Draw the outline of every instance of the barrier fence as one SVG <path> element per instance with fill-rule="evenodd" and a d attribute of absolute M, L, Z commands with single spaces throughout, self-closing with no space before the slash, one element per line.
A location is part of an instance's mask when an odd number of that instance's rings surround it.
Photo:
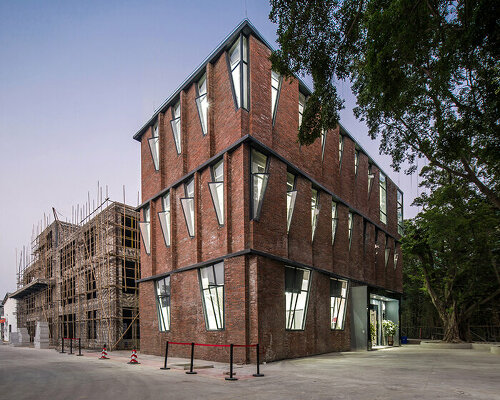
<path fill-rule="evenodd" d="M 66 353 L 64 350 L 64 346 L 65 340 L 69 340 L 70 352 L 67 354 L 71 355 L 74 354 L 73 351 L 73 342 L 74 340 L 78 340 L 78 352 L 77 356 L 82 356 L 81 349 L 81 338 L 62 338 L 61 341 L 61 352 L 59 353 Z"/>
<path fill-rule="evenodd" d="M 190 365 L 189 371 L 186 371 L 186 374 L 194 374 L 198 373 L 194 371 L 194 350 L 195 346 L 218 347 L 230 347 L 230 371 L 229 376 L 224 379 L 232 381 L 238 379 L 234 377 L 233 366 L 233 351 L 234 347 L 256 347 L 256 373 L 252 375 L 255 377 L 261 377 L 265 375 L 260 373 L 260 351 L 259 344 L 240 345 L 238 344 L 205 344 L 190 342 L 177 342 L 167 341 L 165 351 L 164 366 L 159 369 L 166 370 L 171 369 L 167 365 L 169 344 L 182 345 L 187 345 L 191 346 Z"/>

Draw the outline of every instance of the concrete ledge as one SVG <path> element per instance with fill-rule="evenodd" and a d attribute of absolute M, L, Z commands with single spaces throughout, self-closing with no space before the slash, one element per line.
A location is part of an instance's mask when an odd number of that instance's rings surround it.
<path fill-rule="evenodd" d="M 450 343 L 439 341 L 422 341 L 420 344 L 421 347 L 429 348 L 448 349 L 472 349 L 472 343 Z"/>
<path fill-rule="evenodd" d="M 472 343 L 472 349 L 477 351 L 481 351 L 490 352 L 491 347 L 493 346 L 500 345 L 500 344 L 496 343 Z"/>
<path fill-rule="evenodd" d="M 491 353 L 496 355 L 500 355 L 500 345 L 494 345 L 490 347 L 490 351 Z"/>

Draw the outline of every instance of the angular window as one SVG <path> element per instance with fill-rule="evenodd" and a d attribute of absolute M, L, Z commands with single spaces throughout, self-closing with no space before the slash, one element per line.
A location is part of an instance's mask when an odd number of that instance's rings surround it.
<path fill-rule="evenodd" d="M 398 228 L 398 232 L 401 236 L 404 232 L 403 213 L 403 194 L 402 192 L 398 190 L 397 193 L 397 214 Z"/>
<path fill-rule="evenodd" d="M 196 103 L 202 128 L 203 135 L 207 135 L 208 117 L 208 104 L 207 89 L 207 85 L 206 74 L 204 74 L 198 82 L 196 86 L 197 92 Z"/>
<path fill-rule="evenodd" d="M 181 116 L 180 101 L 179 101 L 173 106 L 172 111 L 172 118 L 171 123 L 177 154 L 181 154 Z"/>
<path fill-rule="evenodd" d="M 165 277 L 165 278 L 155 281 L 156 291 L 156 301 L 158 318 L 159 326 L 159 331 L 165 332 L 170 330 L 171 298 L 170 276 Z"/>
<path fill-rule="evenodd" d="M 293 267 L 285 266 L 285 285 L 286 317 L 286 330 L 303 330 L 305 325 L 310 283 L 311 271 Z"/>
<path fill-rule="evenodd" d="M 289 231 L 291 222 L 293 214 L 295 203 L 297 192 L 295 189 L 296 180 L 296 176 L 288 171 L 287 176 L 287 234 Z"/>
<path fill-rule="evenodd" d="M 338 221 L 338 217 L 337 204 L 336 202 L 332 201 L 332 246 L 335 240 L 336 233 Z"/>
<path fill-rule="evenodd" d="M 326 144 L 326 136 L 327 132 L 323 129 L 322 128 L 321 135 L 321 142 L 322 150 L 321 157 L 322 161 L 324 160 L 324 156 Z"/>
<path fill-rule="evenodd" d="M 223 160 L 221 160 L 215 164 L 211 166 L 211 170 L 212 182 L 208 183 L 210 192 L 214 206 L 219 225 L 224 225 L 224 167 Z"/>
<path fill-rule="evenodd" d="M 341 134 L 339 134 L 339 165 L 341 168 L 342 162 L 343 153 L 344 141 L 344 136 Z"/>
<path fill-rule="evenodd" d="M 207 330 L 219 330 L 224 329 L 224 263 L 222 262 L 213 265 L 201 268 L 200 268 L 199 272 L 201 287 L 204 310 L 206 326 Z"/>
<path fill-rule="evenodd" d="M 355 163 L 354 167 L 355 175 L 356 177 L 357 175 L 359 163 L 359 150 L 355 150 Z"/>
<path fill-rule="evenodd" d="M 192 178 L 184 184 L 185 197 L 180 199 L 183 210 L 184 215 L 189 236 L 194 238 L 194 223 L 195 219 L 194 202 L 194 178 Z"/>
<path fill-rule="evenodd" d="M 302 123 L 303 115 L 306 103 L 306 96 L 300 92 L 299 93 L 299 129 Z"/>
<path fill-rule="evenodd" d="M 331 329 L 336 330 L 343 330 L 344 328 L 347 300 L 348 282 L 347 280 L 333 279 L 333 277 L 330 281 L 331 314 Z"/>
<path fill-rule="evenodd" d="M 145 250 L 147 254 L 150 254 L 150 233 L 151 229 L 150 224 L 150 207 L 149 205 L 144 207 L 143 212 L 144 221 L 139 223 L 140 227 L 141 234 L 143 241 Z"/>
<path fill-rule="evenodd" d="M 251 215 L 252 219 L 258 220 L 260 214 L 269 176 L 268 169 L 268 157 L 255 149 L 251 149 L 251 167 L 252 189 L 252 200 L 251 204 L 252 206 Z"/>
<path fill-rule="evenodd" d="M 314 237 L 317 224 L 317 219 L 320 211 L 319 202 L 319 194 L 317 190 L 316 189 L 312 189 L 311 202 L 311 218 L 312 236 L 312 240 L 314 240 Z"/>
<path fill-rule="evenodd" d="M 397 251 L 397 246 L 395 241 L 394 248 L 394 271 L 397 267 L 399 255 Z"/>
<path fill-rule="evenodd" d="M 380 186 L 380 221 L 385 224 L 387 223 L 387 198 L 386 187 L 387 189 L 386 177 L 381 171 L 380 174 L 379 180 Z"/>
<path fill-rule="evenodd" d="M 155 170 L 159 170 L 159 130 L 158 121 L 153 125 L 152 130 L 152 137 L 148 139 L 148 141 L 153 161 Z"/>
<path fill-rule="evenodd" d="M 372 185 L 374 178 L 373 165 L 370 163 L 369 162 L 368 169 L 368 194 L 370 194 L 372 186 Z"/>
<path fill-rule="evenodd" d="M 233 91 L 235 98 L 236 107 L 241 108 L 248 109 L 248 47 L 247 38 L 241 34 L 240 36 L 229 51 L 229 62 L 231 73 Z"/>
<path fill-rule="evenodd" d="M 280 74 L 274 71 L 271 71 L 271 75 L 272 97 L 272 107 L 271 107 L 273 126 L 274 124 L 277 110 L 281 87 L 281 83 L 282 79 Z"/>
<path fill-rule="evenodd" d="M 158 213 L 158 215 L 165 243 L 166 246 L 170 246 L 171 242 L 171 215 L 170 194 L 169 190 L 162 198 L 162 203 L 163 211 Z"/>
<path fill-rule="evenodd" d="M 354 213 L 350 212 L 348 214 L 348 231 L 349 247 L 349 251 L 351 248 L 351 246 L 353 234 L 353 214 Z"/>
<path fill-rule="evenodd" d="M 388 235 L 386 235 L 385 240 L 385 268 L 387 268 L 390 255 L 389 239 Z"/>

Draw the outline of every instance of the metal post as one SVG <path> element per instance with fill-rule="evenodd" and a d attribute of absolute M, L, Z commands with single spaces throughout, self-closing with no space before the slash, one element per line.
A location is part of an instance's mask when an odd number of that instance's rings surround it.
<path fill-rule="evenodd" d="M 62 348 L 61 353 L 65 353 L 64 348 L 64 339 L 66 338 L 62 337 L 61 340 L 62 338 Z"/>
<path fill-rule="evenodd" d="M 230 344 L 230 376 L 225 378 L 225 380 L 227 380 L 234 381 L 238 379 L 236 378 L 234 378 L 233 375 L 233 344 Z"/>
<path fill-rule="evenodd" d="M 190 371 L 186 371 L 186 374 L 196 374 L 198 373 L 193 371 L 194 353 L 194 348 L 195 344 L 193 341 L 191 344 L 191 358 L 190 367 Z"/>
<path fill-rule="evenodd" d="M 69 351 L 68 355 L 72 355 L 73 353 L 73 338 L 69 338 L 70 342 L 70 353 Z"/>
<path fill-rule="evenodd" d="M 82 356 L 81 349 L 81 338 L 78 338 L 78 346 L 79 354 L 76 355 L 78 356 Z"/>
<path fill-rule="evenodd" d="M 265 375 L 260 373 L 260 356 L 259 345 L 257 342 L 256 347 L 256 357 L 257 369 L 257 373 L 252 375 L 255 377 L 262 377 Z"/>
<path fill-rule="evenodd" d="M 169 341 L 166 341 L 166 345 L 164 361 L 164 367 L 160 368 L 162 370 L 166 370 L 171 369 L 167 367 L 167 361 L 168 353 Z"/>

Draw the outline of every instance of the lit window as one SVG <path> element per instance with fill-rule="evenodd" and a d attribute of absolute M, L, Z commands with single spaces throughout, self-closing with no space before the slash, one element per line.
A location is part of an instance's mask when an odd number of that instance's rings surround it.
<path fill-rule="evenodd" d="M 287 234 L 289 231 L 290 227 L 294 209 L 297 192 L 295 189 L 296 177 L 294 174 L 288 172 L 287 175 Z"/>
<path fill-rule="evenodd" d="M 204 74 L 198 82 L 196 86 L 197 91 L 197 95 L 196 102 L 198 110 L 200 120 L 202 128 L 203 135 L 207 135 L 208 117 L 208 106 L 207 87 L 207 83 L 206 74 Z"/>
<path fill-rule="evenodd" d="M 398 229 L 398 233 L 402 236 L 404 231 L 403 214 L 403 194 L 402 192 L 398 190 L 397 193 L 397 213 Z"/>
<path fill-rule="evenodd" d="M 330 282 L 331 313 L 331 329 L 336 330 L 343 330 L 344 328 L 345 316 L 347 307 L 347 300 L 348 282 L 347 280 L 331 279 Z"/>
<path fill-rule="evenodd" d="M 344 137 L 341 133 L 339 136 L 339 164 L 340 168 L 342 164 L 343 151 L 344 143 Z"/>
<path fill-rule="evenodd" d="M 323 129 L 322 128 L 321 135 L 321 143 L 322 149 L 321 158 L 323 162 L 325 150 L 326 144 L 326 136 L 327 132 Z"/>
<path fill-rule="evenodd" d="M 348 231 L 349 247 L 349 251 L 351 248 L 352 239 L 353 233 L 353 214 L 354 213 L 350 212 L 348 214 Z"/>
<path fill-rule="evenodd" d="M 332 244 L 334 243 L 335 239 L 338 221 L 338 217 L 337 204 L 336 202 L 332 201 Z"/>
<path fill-rule="evenodd" d="M 177 154 L 181 154 L 181 118 L 180 101 L 179 101 L 173 106 L 172 110 L 172 114 L 173 120 L 172 118 L 171 123 Z"/>
<path fill-rule="evenodd" d="M 251 149 L 251 163 L 252 185 L 252 210 L 251 214 L 253 219 L 258 219 L 261 211 L 263 200 L 269 177 L 268 168 L 268 157 L 255 149 Z"/>
<path fill-rule="evenodd" d="M 379 180 L 380 186 L 380 220 L 383 224 L 387 223 L 387 198 L 386 187 L 387 189 L 386 177 L 381 171 L 380 174 Z"/>
<path fill-rule="evenodd" d="M 388 263 L 390 255 L 389 238 L 386 234 L 385 243 L 385 267 L 387 268 Z"/>
<path fill-rule="evenodd" d="M 208 183 L 210 192 L 214 206 L 219 225 L 224 225 L 224 165 L 223 160 L 222 160 L 211 166 L 212 182 Z"/>
<path fill-rule="evenodd" d="M 357 176 L 358 169 L 359 163 L 359 150 L 355 150 L 355 175 Z"/>
<path fill-rule="evenodd" d="M 203 302 L 206 326 L 207 330 L 220 330 L 224 328 L 224 266 L 223 261 L 214 265 L 200 268 L 199 273 L 200 278 Z"/>
<path fill-rule="evenodd" d="M 273 124 L 274 124 L 275 119 L 277 110 L 281 86 L 281 78 L 280 74 L 276 73 L 275 71 L 271 71 L 271 75 L 272 97 L 272 108 L 271 108 Z"/>
<path fill-rule="evenodd" d="M 155 282 L 156 290 L 156 298 L 157 310 L 159 326 L 159 331 L 165 332 L 170 330 L 171 291 L 170 282 L 170 276 L 168 276 L 163 279 L 158 280 Z"/>
<path fill-rule="evenodd" d="M 286 312 L 286 329 L 291 330 L 303 330 L 305 325 L 310 283 L 310 278 L 311 272 L 308 270 L 285 266 L 285 290 Z"/>
<path fill-rule="evenodd" d="M 302 123 L 303 115 L 306 103 L 306 99 L 305 95 L 300 92 L 299 93 L 299 129 Z"/>
<path fill-rule="evenodd" d="M 229 51 L 229 60 L 231 72 L 232 82 L 235 98 L 237 108 L 241 108 L 248 109 L 248 50 L 247 37 L 241 35 Z"/>
<path fill-rule="evenodd" d="M 314 240 L 314 237 L 317 224 L 317 219 L 320 211 L 319 202 L 319 194 L 317 190 L 316 189 L 312 189 L 311 202 L 311 216 L 312 236 L 312 240 Z"/>
<path fill-rule="evenodd" d="M 166 246 L 170 246 L 171 240 L 171 218 L 170 195 L 170 190 L 162 198 L 162 203 L 163 211 L 158 213 L 164 239 Z"/>
<path fill-rule="evenodd" d="M 153 161 L 155 169 L 155 170 L 159 170 L 159 130 L 158 121 L 157 121 L 152 128 L 152 137 L 148 139 L 148 141 Z"/>
<path fill-rule="evenodd" d="M 147 254 L 150 254 L 150 207 L 149 205 L 144 207 L 143 212 L 144 221 L 140 223 L 140 227 L 141 235 L 143 239 L 144 247 Z"/>
<path fill-rule="evenodd" d="M 372 186 L 373 180 L 374 180 L 373 165 L 370 163 L 368 166 L 368 194 L 370 194 Z"/>
<path fill-rule="evenodd" d="M 185 197 L 180 199 L 183 210 L 184 215 L 189 236 L 194 238 L 194 222 L 195 218 L 194 205 L 194 178 L 192 178 L 184 184 Z"/>

